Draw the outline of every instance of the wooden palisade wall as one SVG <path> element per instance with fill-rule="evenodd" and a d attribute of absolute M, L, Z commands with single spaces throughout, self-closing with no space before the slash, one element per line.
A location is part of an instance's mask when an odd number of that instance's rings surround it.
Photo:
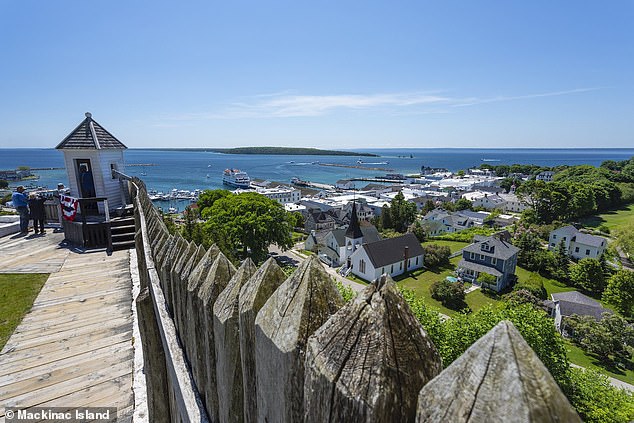
<path fill-rule="evenodd" d="M 578 417 L 542 363 L 509 322 L 502 322 L 478 342 L 443 372 L 440 355 L 389 277 L 384 277 L 346 305 L 318 258 L 310 257 L 288 278 L 272 258 L 258 268 L 248 259 L 237 270 L 215 245 L 207 249 L 169 234 L 158 211 L 150 201 L 142 181 L 135 179 L 130 185 L 137 225 L 136 245 L 142 292 L 137 298 L 147 378 L 149 416 L 151 422 L 296 422 L 389 421 L 412 422 L 456 421 L 579 421 Z"/>

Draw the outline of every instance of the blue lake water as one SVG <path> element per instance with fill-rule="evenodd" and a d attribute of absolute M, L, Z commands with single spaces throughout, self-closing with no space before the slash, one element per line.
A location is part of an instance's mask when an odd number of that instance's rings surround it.
<path fill-rule="evenodd" d="M 144 179 L 149 189 L 166 192 L 172 189 L 212 189 L 222 187 L 222 171 L 229 167 L 238 168 L 245 171 L 253 178 L 284 182 L 288 183 L 292 177 L 318 182 L 333 183 L 340 179 L 381 176 L 387 172 L 348 168 L 320 166 L 314 162 L 356 165 L 359 158 L 368 163 L 363 165 L 393 169 L 394 173 L 418 173 L 422 165 L 447 168 L 453 171 L 481 165 L 484 159 L 491 164 L 533 164 L 546 166 L 588 164 L 597 166 L 606 160 L 625 160 L 634 156 L 634 149 L 407 149 L 355 150 L 379 154 L 380 158 L 364 157 L 321 156 L 241 155 L 231 155 L 200 151 L 130 149 L 125 152 L 125 159 L 128 164 L 149 163 L 157 166 L 140 167 L 132 166 L 126 168 L 126 173 Z M 0 169 L 14 169 L 19 166 L 42 167 L 64 167 L 62 152 L 54 149 L 0 149 Z M 41 178 L 35 184 L 52 188 L 59 182 L 68 183 L 65 170 L 34 171 Z M 368 164 L 387 161 L 388 165 Z"/>

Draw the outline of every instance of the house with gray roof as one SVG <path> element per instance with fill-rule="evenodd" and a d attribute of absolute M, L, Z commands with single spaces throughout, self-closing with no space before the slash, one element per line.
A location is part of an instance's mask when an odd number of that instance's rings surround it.
<path fill-rule="evenodd" d="M 584 258 L 598 258 L 604 253 L 607 247 L 607 240 L 602 237 L 589 234 L 580 231 L 572 225 L 567 225 L 554 230 L 549 234 L 549 244 L 548 249 L 555 250 L 560 243 L 563 242 L 568 255 L 578 260 Z"/>
<path fill-rule="evenodd" d="M 560 333 L 565 333 L 565 319 L 573 315 L 586 316 L 594 317 L 598 321 L 604 317 L 604 313 L 613 313 L 605 308 L 597 301 L 577 291 L 564 292 L 551 294 L 551 300 L 543 301 L 549 313 L 555 320 L 555 326 Z"/>
<path fill-rule="evenodd" d="M 378 279 L 381 275 L 386 274 L 394 277 L 423 267 L 424 251 L 415 235 L 409 233 L 398 237 L 385 239 L 374 242 L 362 244 L 360 248 L 356 249 L 350 257 L 350 264 L 351 272 L 364 280 L 372 282 Z"/>
<path fill-rule="evenodd" d="M 462 259 L 458 264 L 456 272 L 463 279 L 473 282 L 478 282 L 478 278 L 482 272 L 495 277 L 495 284 L 488 285 L 484 286 L 499 292 L 511 284 L 515 271 L 517 263 L 517 255 L 520 250 L 499 234 L 488 237 L 479 237 L 475 239 L 473 243 L 462 249 Z"/>

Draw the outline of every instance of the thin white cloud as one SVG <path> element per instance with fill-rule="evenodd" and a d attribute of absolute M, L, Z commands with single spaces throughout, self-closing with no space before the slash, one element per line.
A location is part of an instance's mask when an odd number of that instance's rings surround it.
<path fill-rule="evenodd" d="M 489 98 L 483 98 L 481 99 L 477 98 L 467 99 L 463 102 L 459 102 L 453 105 L 455 107 L 463 107 L 489 103 L 501 102 L 549 97 L 553 97 L 593 91 L 601 89 L 597 87 L 591 88 L 581 88 L 569 90 L 558 91 L 524 95 L 514 96 L 500 96 Z"/>
<path fill-rule="evenodd" d="M 238 102 L 233 103 L 217 111 L 206 113 L 191 113 L 174 116 L 167 119 L 179 121 L 225 119 L 311 117 L 322 116 L 338 110 L 371 110 L 378 109 L 390 114 L 397 115 L 404 114 L 408 115 L 415 114 L 448 113 L 447 107 L 466 107 L 489 103 L 512 101 L 568 95 L 596 90 L 600 88 L 578 88 L 578 89 L 514 96 L 501 96 L 485 98 L 471 97 L 461 98 L 421 92 L 359 95 L 352 94 L 336 95 L 294 95 L 287 91 L 278 93 L 257 95 Z"/>

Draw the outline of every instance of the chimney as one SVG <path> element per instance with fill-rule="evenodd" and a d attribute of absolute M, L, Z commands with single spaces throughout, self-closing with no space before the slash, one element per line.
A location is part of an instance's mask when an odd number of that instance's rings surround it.
<path fill-rule="evenodd" d="M 408 269 L 409 250 L 409 248 L 410 247 L 406 246 L 404 248 L 404 258 L 405 262 L 404 269 L 404 273 L 407 273 Z"/>

